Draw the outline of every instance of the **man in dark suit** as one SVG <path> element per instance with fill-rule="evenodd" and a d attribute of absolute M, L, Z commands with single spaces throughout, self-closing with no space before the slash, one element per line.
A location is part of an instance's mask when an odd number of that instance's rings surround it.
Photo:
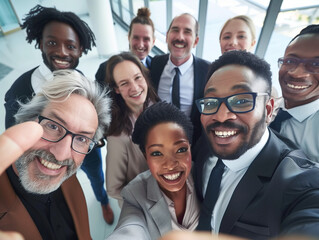
<path fill-rule="evenodd" d="M 197 229 L 229 234 L 251 239 L 267 239 L 283 234 L 297 233 L 315 236 L 319 236 L 319 169 L 317 164 L 307 159 L 301 150 L 292 150 L 273 133 L 267 126 L 272 116 L 274 101 L 270 96 L 271 90 L 271 73 L 269 64 L 255 55 L 244 51 L 232 51 L 224 54 L 210 66 L 207 82 L 204 93 L 204 98 L 196 101 L 198 108 L 201 113 L 201 122 L 209 143 L 209 148 L 201 146 L 194 168 L 195 188 L 202 203 L 200 219 Z"/>
<path fill-rule="evenodd" d="M 310 159 L 319 163 L 319 133 L 318 129 L 319 115 L 319 47 L 319 24 L 316 25 L 310 25 L 305 28 L 295 37 L 291 41 L 288 45 L 283 58 L 279 58 L 278 63 L 280 67 L 279 74 L 279 80 L 284 100 L 284 105 L 279 111 L 275 119 L 270 126 L 284 136 L 292 141 L 296 145 L 301 148 Z"/>
<path fill-rule="evenodd" d="M 200 115 L 196 109 L 195 100 L 202 97 L 206 81 L 206 74 L 210 63 L 192 55 L 191 50 L 195 48 L 199 40 L 198 34 L 199 28 L 197 20 L 192 15 L 185 13 L 173 19 L 166 34 L 166 40 L 170 54 L 155 56 L 152 61 L 151 68 L 151 80 L 160 98 L 168 102 L 171 102 L 178 106 L 191 120 L 194 126 L 193 146 L 201 134 Z M 173 80 L 178 73 L 179 77 L 179 86 L 174 88 Z M 172 97 L 176 92 L 178 96 L 177 105 L 174 102 Z"/>
<path fill-rule="evenodd" d="M 18 101 L 25 103 L 31 100 L 32 96 L 41 91 L 43 84 L 52 80 L 52 71 L 60 69 L 76 69 L 83 52 L 85 55 L 95 44 L 95 37 L 88 25 L 72 12 L 62 12 L 54 8 L 48 8 L 37 5 L 27 15 L 22 26 L 27 32 L 27 40 L 30 44 L 33 41 L 37 42 L 35 46 L 41 50 L 43 62 L 40 66 L 36 67 L 21 75 L 13 84 L 7 92 L 5 96 L 5 101 L 6 117 L 5 124 L 7 128 L 15 124 L 14 116 L 19 107 Z M 102 170 L 101 153 L 99 148 L 95 148 L 90 154 L 86 156 L 85 160 L 81 167 L 87 175 L 91 183 L 96 199 L 101 203 L 104 220 L 108 223 L 112 224 L 114 217 L 104 185 L 104 174 Z"/>
<path fill-rule="evenodd" d="M 32 121 L 37 122 L 42 128 L 41 138 L 0 176 L 0 230 L 15 231 L 21 233 L 27 239 L 91 239 L 90 234 L 86 201 L 81 187 L 75 175 L 76 171 L 81 165 L 85 157 L 94 147 L 109 125 L 111 117 L 110 113 L 111 101 L 104 89 L 103 92 L 98 84 L 85 78 L 82 74 L 73 70 L 60 70 L 54 72 L 52 81 L 46 83 L 40 92 L 36 95 L 27 104 L 22 104 L 18 112 L 15 116 L 17 123 Z"/>

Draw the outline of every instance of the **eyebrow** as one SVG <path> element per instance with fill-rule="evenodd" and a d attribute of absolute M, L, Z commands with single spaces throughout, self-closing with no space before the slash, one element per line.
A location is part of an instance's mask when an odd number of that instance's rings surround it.
<path fill-rule="evenodd" d="M 190 142 L 186 139 L 182 140 L 179 140 L 175 142 L 174 143 L 173 145 L 175 146 L 180 144 L 183 143 L 188 143 Z M 153 144 L 147 147 L 147 149 L 149 149 L 153 147 L 163 147 L 163 144 Z"/>
<path fill-rule="evenodd" d="M 234 86 L 230 89 L 232 90 L 236 90 L 241 89 L 247 91 L 252 91 L 251 89 L 248 85 L 244 84 L 239 84 Z M 205 91 L 204 95 L 211 93 L 213 93 L 217 92 L 216 88 L 209 88 Z"/>
<path fill-rule="evenodd" d="M 62 126 L 66 128 L 67 128 L 66 126 L 68 125 L 59 115 L 54 112 L 51 112 L 47 115 L 51 118 L 57 119 Z M 82 131 L 78 133 L 73 133 L 76 134 L 86 134 L 91 135 L 89 134 L 94 134 L 95 132 Z"/>

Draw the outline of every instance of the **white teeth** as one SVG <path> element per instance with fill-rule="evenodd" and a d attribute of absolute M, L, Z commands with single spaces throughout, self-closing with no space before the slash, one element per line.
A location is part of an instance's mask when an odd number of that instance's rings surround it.
<path fill-rule="evenodd" d="M 287 86 L 294 89 L 304 89 L 309 87 L 307 86 L 298 86 L 291 84 L 287 83 Z"/>
<path fill-rule="evenodd" d="M 181 172 L 173 174 L 167 174 L 163 175 L 164 178 L 170 180 L 176 180 L 181 174 Z"/>
<path fill-rule="evenodd" d="M 141 92 L 138 93 L 130 96 L 133 97 L 137 97 L 141 95 L 143 93 Z"/>
<path fill-rule="evenodd" d="M 55 62 L 62 65 L 68 65 L 69 63 L 68 62 L 55 59 Z"/>
<path fill-rule="evenodd" d="M 215 131 L 215 135 L 219 136 L 217 137 L 226 138 L 232 136 L 236 134 L 236 131 Z"/>
<path fill-rule="evenodd" d="M 52 170 L 56 170 L 61 168 L 63 166 L 59 165 L 43 160 L 42 158 L 41 160 L 41 164 L 45 166 L 47 168 Z"/>
<path fill-rule="evenodd" d="M 137 49 L 138 52 L 144 52 L 144 49 Z"/>
<path fill-rule="evenodd" d="M 183 48 L 185 46 L 182 44 L 175 44 L 174 46 L 178 48 Z"/>

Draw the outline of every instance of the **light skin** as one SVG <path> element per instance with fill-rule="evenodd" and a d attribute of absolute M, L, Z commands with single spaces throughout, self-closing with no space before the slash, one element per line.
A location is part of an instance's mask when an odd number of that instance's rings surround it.
<path fill-rule="evenodd" d="M 295 70 L 288 71 L 284 65 L 280 68 L 279 73 L 279 80 L 286 107 L 287 109 L 303 105 L 314 101 L 319 98 L 319 74 L 315 74 L 309 73 L 305 70 L 303 64 L 299 64 Z M 319 34 L 306 34 L 297 38 L 292 42 L 289 45 L 286 49 L 284 56 L 284 58 L 295 58 L 304 59 L 319 58 L 319 48 L 317 47 L 319 42 Z"/>
<path fill-rule="evenodd" d="M 146 137 L 145 150 L 145 156 L 150 170 L 154 178 L 155 178 L 161 189 L 174 203 L 176 215 L 179 222 L 182 222 L 186 207 L 186 181 L 189 175 L 191 168 L 191 154 L 189 141 L 182 127 L 175 123 L 171 122 L 161 123 L 156 125 L 150 129 Z"/>
<path fill-rule="evenodd" d="M 245 113 L 234 113 L 230 111 L 224 103 L 222 103 L 217 113 L 210 115 L 201 115 L 201 122 L 210 142 L 216 156 L 225 159 L 236 159 L 253 146 L 258 143 L 264 132 L 268 123 L 271 118 L 273 107 L 273 99 L 268 100 L 269 96 L 257 96 L 255 108 L 253 111 Z M 245 66 L 235 65 L 226 65 L 213 73 L 206 85 L 204 93 L 204 97 L 225 97 L 239 93 L 250 92 L 265 93 L 267 89 L 266 82 L 260 77 L 256 76 L 252 70 Z"/>
<path fill-rule="evenodd" d="M 220 43 L 221 50 L 222 54 L 225 52 L 229 51 L 238 50 L 245 50 L 249 52 L 252 51 L 253 48 L 256 42 L 257 41 L 253 40 L 251 31 L 247 24 L 242 20 L 238 19 L 233 19 L 235 20 L 232 20 L 226 25 L 221 34 Z"/>
<path fill-rule="evenodd" d="M 155 39 L 152 27 L 149 25 L 137 23 L 136 23 L 132 25 L 132 28 L 130 36 L 128 36 L 130 51 L 133 53 L 141 60 L 145 59 L 149 54 L 153 47 L 155 43 Z"/>
<path fill-rule="evenodd" d="M 196 35 L 195 24 L 196 24 L 195 20 L 192 16 L 185 14 L 187 15 L 182 15 L 175 18 L 174 19 L 171 26 L 166 35 L 166 40 L 171 56 L 171 60 L 175 66 L 179 66 L 186 62 L 190 58 L 192 54 L 191 52 L 193 47 L 194 49 L 198 43 L 199 39 Z"/>
<path fill-rule="evenodd" d="M 34 155 L 32 160 L 23 166 L 27 173 L 25 183 L 33 183 L 38 185 L 37 191 L 41 191 L 44 189 L 55 189 L 59 187 L 65 179 L 74 173 L 79 168 L 83 161 L 85 156 L 71 149 L 72 137 L 71 135 L 67 135 L 60 141 L 56 143 L 51 142 L 41 139 L 34 144 L 31 150 L 41 150 L 53 156 L 55 160 L 51 160 Z M 51 102 L 46 106 L 41 115 L 49 118 L 59 123 L 65 127 L 70 131 L 77 134 L 81 134 L 90 138 L 93 138 L 98 125 L 98 120 L 96 111 L 92 103 L 84 97 L 76 94 L 71 94 L 69 98 L 61 103 L 62 102 Z M 17 169 L 16 165 L 14 163 L 13 168 L 17 175 L 22 179 L 23 177 Z M 15 163 L 18 164 L 22 161 L 23 157 L 28 156 L 28 151 Z M 58 165 L 67 162 L 67 165 Z"/>
<path fill-rule="evenodd" d="M 53 21 L 45 25 L 44 30 L 43 28 L 42 38 L 40 42 L 40 49 L 42 52 L 43 60 L 47 67 L 52 71 L 60 69 L 75 69 L 79 63 L 79 59 L 82 55 L 82 48 L 80 45 L 80 41 L 78 36 L 74 29 L 69 25 L 61 22 Z"/>
<path fill-rule="evenodd" d="M 116 85 L 115 92 L 121 95 L 124 100 L 126 104 L 131 110 L 136 117 L 143 111 L 143 106 L 146 99 L 148 90 L 146 81 L 141 71 L 137 65 L 130 61 L 126 60 L 119 63 L 114 67 L 113 74 Z"/>

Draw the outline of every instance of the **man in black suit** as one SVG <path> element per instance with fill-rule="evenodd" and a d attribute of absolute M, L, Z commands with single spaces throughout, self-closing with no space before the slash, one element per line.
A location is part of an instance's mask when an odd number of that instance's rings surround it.
<path fill-rule="evenodd" d="M 179 99 L 177 106 L 190 117 L 194 127 L 193 143 L 195 144 L 201 133 L 200 116 L 196 109 L 195 100 L 202 97 L 206 81 L 206 74 L 210 63 L 192 55 L 192 49 L 195 48 L 199 40 L 198 34 L 199 28 L 197 20 L 191 15 L 187 13 L 182 14 L 182 15 L 175 17 L 172 21 L 166 34 L 166 40 L 170 54 L 155 56 L 152 61 L 151 68 L 151 78 L 153 85 L 161 99 L 173 103 L 173 93 L 179 92 Z M 179 74 L 179 87 L 175 88 L 173 86 L 174 78 L 176 74 L 176 68 L 178 68 Z"/>
<path fill-rule="evenodd" d="M 251 239 L 267 239 L 283 234 L 297 233 L 315 236 L 319 236 L 319 169 L 317 164 L 307 159 L 301 150 L 292 150 L 273 133 L 267 126 L 272 116 L 274 101 L 270 96 L 271 90 L 271 73 L 269 64 L 255 55 L 244 51 L 232 51 L 224 54 L 210 66 L 207 82 L 204 93 L 204 98 L 196 101 L 198 108 L 201 113 L 201 122 L 206 135 L 209 147 L 201 146 L 198 157 L 195 162 L 194 173 L 194 181 L 198 196 L 202 202 L 200 219 L 197 229 L 229 234 Z"/>

